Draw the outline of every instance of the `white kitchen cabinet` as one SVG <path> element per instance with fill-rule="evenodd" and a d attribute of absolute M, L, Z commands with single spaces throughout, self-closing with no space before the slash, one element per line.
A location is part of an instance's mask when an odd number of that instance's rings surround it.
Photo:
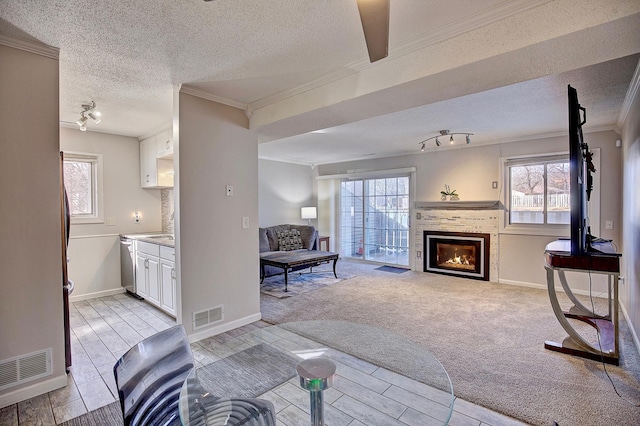
<path fill-rule="evenodd" d="M 168 188 L 173 187 L 173 159 L 158 158 L 158 141 L 162 142 L 163 146 L 170 142 L 171 157 L 173 153 L 173 145 L 172 140 L 169 135 L 169 132 L 162 132 L 159 134 L 140 141 L 140 161 L 141 183 L 141 188 Z M 170 156 L 166 152 L 162 155 Z"/>
<path fill-rule="evenodd" d="M 151 137 L 143 140 L 140 143 L 140 162 L 141 184 L 142 188 L 157 187 L 157 175 L 155 137 Z"/>
<path fill-rule="evenodd" d="M 174 262 L 164 259 L 160 259 L 161 299 L 161 308 L 166 312 L 174 316 L 176 315 L 176 287 L 175 264 Z"/>
<path fill-rule="evenodd" d="M 159 246 L 155 244 L 138 241 L 136 243 L 136 293 L 143 298 L 156 306 L 160 306 L 160 269 Z"/>
<path fill-rule="evenodd" d="M 161 309 L 170 315 L 175 317 L 177 313 L 176 308 L 176 293 L 175 248 L 143 241 L 136 241 L 136 293 L 151 304 Z"/>
<path fill-rule="evenodd" d="M 160 159 L 173 159 L 173 135 L 172 130 L 168 130 L 161 132 L 156 135 L 156 157 Z"/>
<path fill-rule="evenodd" d="M 154 256 L 149 255 L 147 259 L 147 271 L 148 291 L 146 300 L 157 306 L 161 305 L 160 304 L 160 274 L 159 276 L 160 259 Z"/>
<path fill-rule="evenodd" d="M 143 253 L 136 252 L 136 294 L 141 297 L 145 299 L 147 298 L 148 289 L 147 266 L 147 255 Z"/>

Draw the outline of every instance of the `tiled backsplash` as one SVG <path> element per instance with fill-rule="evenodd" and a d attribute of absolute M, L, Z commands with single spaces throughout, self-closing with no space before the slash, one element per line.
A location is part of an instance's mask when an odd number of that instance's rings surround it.
<path fill-rule="evenodd" d="M 423 207 L 417 206 L 414 212 L 415 216 L 413 229 L 416 255 L 420 251 L 420 257 L 416 257 L 414 264 L 414 270 L 423 271 L 424 252 L 423 235 L 424 230 L 436 231 L 480 233 L 490 234 L 490 273 L 489 277 L 490 281 L 497 282 L 499 278 L 499 238 L 498 234 L 499 224 L 499 209 L 444 209 L 436 207 Z"/>
<path fill-rule="evenodd" d="M 161 189 L 161 218 L 162 232 L 174 234 L 174 196 L 173 189 Z"/>

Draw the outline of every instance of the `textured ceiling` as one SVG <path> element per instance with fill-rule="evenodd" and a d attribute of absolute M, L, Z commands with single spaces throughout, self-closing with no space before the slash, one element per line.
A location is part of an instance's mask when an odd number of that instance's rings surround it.
<path fill-rule="evenodd" d="M 368 88 L 381 91 L 393 79 L 379 78 L 376 87 L 363 78 L 380 70 L 399 76 L 411 72 L 412 53 L 425 46 L 436 46 L 425 53 L 434 74 L 464 64 L 465 59 L 481 52 L 486 59 L 520 46 L 552 40 L 553 32 L 574 31 L 630 16 L 638 23 L 638 2 L 633 0 L 583 0 L 585 16 L 563 29 L 552 19 L 574 4 L 568 0 L 448 0 L 392 0 L 390 23 L 390 58 L 369 65 L 355 0 L 218 0 L 210 2 L 199 0 L 128 0 L 95 2 L 87 0 L 46 1 L 0 1 L 0 31 L 10 36 L 40 41 L 60 49 L 60 122 L 74 123 L 84 103 L 94 100 L 104 115 L 100 125 L 88 124 L 91 130 L 143 138 L 171 125 L 173 88 L 185 84 L 210 98 L 246 109 L 248 115 L 262 107 L 274 108 L 284 101 L 302 105 L 297 99 L 343 77 L 351 79 L 351 86 L 338 86 L 325 93 L 328 100 L 338 91 L 344 97 L 357 97 L 356 91 Z M 317 164 L 375 155 L 380 156 L 412 152 L 418 141 L 442 128 L 475 132 L 477 143 L 559 132 L 563 127 L 557 111 L 563 103 L 566 81 L 584 80 L 581 101 L 593 100 L 592 122 L 612 127 L 638 59 L 633 56 L 613 65 L 578 70 L 561 78 L 550 76 L 514 85 L 485 91 L 481 86 L 460 96 L 440 87 L 444 99 L 425 101 L 425 106 L 389 105 L 384 114 L 379 111 L 357 120 L 341 113 L 346 124 L 337 126 L 334 119 L 340 112 L 327 109 L 323 122 L 333 123 L 326 132 L 287 137 L 266 135 L 259 126 L 255 130 L 261 140 L 282 139 L 260 144 L 260 157 L 307 163 L 311 151 Z M 492 39 L 490 30 L 482 36 L 470 32 L 492 25 L 507 29 L 500 39 Z M 602 48 L 602 61 L 613 58 Z M 449 42 L 444 53 L 436 48 Z M 509 31 L 509 23 L 522 31 Z M 535 28 L 526 24 L 536 18 Z M 364 98 L 361 111 L 368 109 Z M 575 68 L 584 68 L 577 59 Z M 278 116 L 269 110 L 265 115 Z"/>

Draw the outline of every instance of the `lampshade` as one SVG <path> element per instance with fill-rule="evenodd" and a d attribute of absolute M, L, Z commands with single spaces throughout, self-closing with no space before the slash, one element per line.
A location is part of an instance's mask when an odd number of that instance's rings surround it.
<path fill-rule="evenodd" d="M 317 217 L 317 208 L 315 207 L 302 207 L 301 210 L 301 218 L 304 219 L 316 219 Z"/>

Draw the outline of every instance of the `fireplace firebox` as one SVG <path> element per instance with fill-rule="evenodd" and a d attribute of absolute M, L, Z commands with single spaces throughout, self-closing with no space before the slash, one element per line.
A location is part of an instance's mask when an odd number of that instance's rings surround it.
<path fill-rule="evenodd" d="M 447 232 L 437 231 L 424 231 L 424 271 L 488 281 L 489 277 L 489 258 L 490 238 L 489 234 Z"/>

